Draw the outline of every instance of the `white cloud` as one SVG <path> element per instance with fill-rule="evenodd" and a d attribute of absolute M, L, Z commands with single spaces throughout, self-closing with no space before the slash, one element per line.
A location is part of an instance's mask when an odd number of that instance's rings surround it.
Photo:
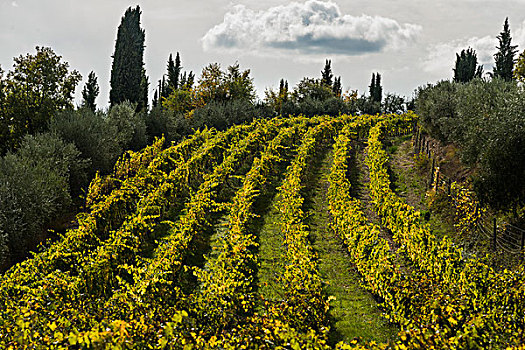
<path fill-rule="evenodd" d="M 486 36 L 481 38 L 475 37 L 464 39 L 457 39 L 449 42 L 436 44 L 429 47 L 427 57 L 423 60 L 422 65 L 423 69 L 428 72 L 432 72 L 441 73 L 447 71 L 451 72 L 456 58 L 456 54 L 469 47 L 474 49 L 477 53 L 478 63 L 489 65 L 493 60 L 493 55 L 496 50 L 497 41 L 496 37 Z"/>
<path fill-rule="evenodd" d="M 421 30 L 421 26 L 412 24 L 401 24 L 390 18 L 363 15 L 359 16 L 343 15 L 336 3 L 329 1 L 309 0 L 303 3 L 295 2 L 285 5 L 273 7 L 262 11 L 254 11 L 242 5 L 238 5 L 225 15 L 223 22 L 210 29 L 202 39 L 203 49 L 208 50 L 217 49 L 238 50 L 258 54 L 262 52 L 289 51 L 299 52 L 303 54 L 326 54 L 357 55 L 388 50 L 399 50 L 416 39 Z"/>
<path fill-rule="evenodd" d="M 17 2 L 16 1 L 12 1 L 11 4 L 13 7 L 18 7 L 19 6 Z"/>

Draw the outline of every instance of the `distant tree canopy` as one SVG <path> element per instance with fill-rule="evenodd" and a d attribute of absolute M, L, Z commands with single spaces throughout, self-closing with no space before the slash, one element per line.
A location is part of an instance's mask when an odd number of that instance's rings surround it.
<path fill-rule="evenodd" d="M 251 101 L 255 100 L 255 89 L 253 83 L 253 79 L 249 76 L 250 70 L 241 71 L 238 62 L 228 67 L 226 71 L 222 71 L 218 63 L 212 63 L 204 68 L 198 81 L 196 88 L 197 98 L 205 104 L 212 101 L 224 101 L 240 99 Z"/>
<path fill-rule="evenodd" d="M 88 76 L 88 80 L 85 85 L 82 91 L 82 98 L 83 96 L 82 106 L 90 109 L 95 112 L 96 108 L 96 99 L 99 94 L 99 86 L 97 82 L 97 78 L 94 72 L 92 70 Z"/>
<path fill-rule="evenodd" d="M 513 80 L 513 71 L 515 60 L 515 56 L 517 52 L 517 46 L 511 44 L 512 39 L 508 22 L 508 18 L 506 18 L 504 24 L 503 31 L 497 36 L 499 43 L 497 47 L 498 51 L 494 56 L 495 62 L 495 66 L 493 69 L 493 78 L 500 78 L 506 81 L 510 81 Z"/>
<path fill-rule="evenodd" d="M 118 28 L 117 36 L 113 58 L 110 83 L 111 88 L 110 93 L 110 104 L 113 106 L 126 101 L 137 104 L 137 109 L 140 110 L 147 107 L 147 89 L 149 84 L 145 73 L 143 56 L 144 52 L 145 31 L 140 26 L 140 19 L 141 11 L 139 5 L 135 8 L 128 8 L 125 13 Z"/>
<path fill-rule="evenodd" d="M 182 72 L 182 66 L 179 52 L 178 51 L 174 62 L 172 54 L 170 54 L 167 65 L 167 74 L 162 76 L 155 91 L 152 103 L 153 107 L 166 108 L 167 105 L 171 105 L 174 110 L 186 110 L 191 104 L 188 99 L 191 94 L 190 92 L 193 88 L 195 77 L 193 72 Z M 166 102 L 171 95 L 170 102 Z"/>
<path fill-rule="evenodd" d="M 8 73 L 4 80 L 0 71 L 0 138 L 0 153 L 4 153 L 8 149 L 16 147 L 22 136 L 26 134 L 32 134 L 46 130 L 48 122 L 56 111 L 67 108 L 73 108 L 73 94 L 77 85 L 81 79 L 81 75 L 75 70 L 69 71 L 69 64 L 61 61 L 62 57 L 55 54 L 51 48 L 36 47 L 36 55 L 29 54 L 15 58 L 13 70 Z"/>
<path fill-rule="evenodd" d="M 203 69 L 196 86 L 194 88 L 194 76 L 191 71 L 187 76 L 186 72 L 181 76 L 179 88 L 172 91 L 170 95 L 163 100 L 162 105 L 163 107 L 176 112 L 186 113 L 212 102 L 224 103 L 239 100 L 244 100 L 254 104 L 255 98 L 255 88 L 253 84 L 253 80 L 250 76 L 250 70 L 241 70 L 238 62 L 230 66 L 224 72 L 218 63 L 211 63 Z"/>
<path fill-rule="evenodd" d="M 456 54 L 455 68 L 453 69 L 454 75 L 453 81 L 458 82 L 465 83 L 470 81 L 476 77 L 481 78 L 483 73 L 483 66 L 481 65 L 478 66 L 477 55 L 475 50 L 469 47 L 467 50 L 462 50 L 460 54 Z"/>
<path fill-rule="evenodd" d="M 378 73 L 372 73 L 371 82 L 369 86 L 369 97 L 367 98 L 363 97 L 358 101 L 359 105 L 358 109 L 365 113 L 370 114 L 375 114 L 381 112 L 382 104 L 382 97 L 383 91 L 381 83 L 381 75 Z"/>
<path fill-rule="evenodd" d="M 322 79 L 308 78 L 303 78 L 295 87 L 292 93 L 292 97 L 294 101 L 300 103 L 307 99 L 310 99 L 323 101 L 333 96 L 333 94 L 331 86 L 325 85 Z"/>

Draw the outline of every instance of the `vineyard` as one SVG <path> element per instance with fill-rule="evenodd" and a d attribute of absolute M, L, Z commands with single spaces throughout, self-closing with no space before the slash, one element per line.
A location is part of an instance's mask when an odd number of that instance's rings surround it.
<path fill-rule="evenodd" d="M 162 138 L 139 152 L 128 152 L 116 165 L 112 174 L 94 178 L 86 196 L 86 211 L 78 216 L 78 226 L 0 277 L 0 349 L 196 348 L 387 349 L 486 349 L 521 348 L 525 342 L 525 269 L 497 271 L 487 260 L 467 255 L 448 238 L 437 238 L 421 213 L 401 199 L 392 188 L 384 139 L 412 133 L 419 117 L 411 112 L 401 115 L 326 116 L 262 119 L 221 132 L 206 128 L 170 147 Z M 356 142 L 363 142 L 361 171 L 366 173 L 366 190 L 376 221 L 371 220 L 359 195 L 351 173 L 357 158 Z"/>

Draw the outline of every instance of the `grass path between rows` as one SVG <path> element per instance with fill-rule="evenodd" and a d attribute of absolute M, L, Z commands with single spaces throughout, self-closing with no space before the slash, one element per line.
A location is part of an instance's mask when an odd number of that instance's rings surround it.
<path fill-rule="evenodd" d="M 286 262 L 286 249 L 283 245 L 283 238 L 280 229 L 280 224 L 279 220 L 280 216 L 279 210 L 274 206 L 278 201 L 278 191 L 274 188 L 272 192 L 266 194 L 266 198 L 269 203 L 266 203 L 266 210 L 259 220 L 260 227 L 258 233 L 259 250 L 258 248 L 259 268 L 257 273 L 258 293 L 266 300 L 280 300 L 284 294 L 278 278 L 284 274 L 284 265 Z M 278 180 L 282 181 L 284 177 Z"/>
<path fill-rule="evenodd" d="M 359 275 L 351 263 L 345 246 L 341 239 L 330 228 L 330 218 L 327 194 L 329 185 L 328 178 L 333 159 L 331 149 L 318 159 L 312 166 L 313 170 L 306 186 L 306 196 L 307 222 L 313 247 L 318 256 L 318 268 L 324 283 L 324 292 L 327 297 L 331 296 L 336 297 L 330 303 L 329 317 L 331 325 L 331 330 L 329 336 L 329 343 L 334 344 L 342 340 L 347 342 L 356 339 L 367 341 L 387 342 L 395 338 L 397 331 L 382 315 L 374 298 L 363 286 Z"/>

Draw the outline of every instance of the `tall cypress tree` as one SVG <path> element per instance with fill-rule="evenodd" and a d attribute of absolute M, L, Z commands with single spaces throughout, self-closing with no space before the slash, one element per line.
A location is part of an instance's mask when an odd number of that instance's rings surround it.
<path fill-rule="evenodd" d="M 514 58 L 517 52 L 517 45 L 511 45 L 511 39 L 512 41 L 508 20 L 508 16 L 504 23 L 503 31 L 497 36 L 499 42 L 499 46 L 497 46 L 498 52 L 494 55 L 495 61 L 495 66 L 493 69 L 493 77 L 499 77 L 507 81 L 513 80 L 513 71 L 515 60 Z"/>
<path fill-rule="evenodd" d="M 475 50 L 469 47 L 467 50 L 462 50 L 460 54 L 456 54 L 456 61 L 454 70 L 454 82 L 460 82 L 465 83 L 471 81 L 475 77 L 481 77 L 483 73 L 483 66 L 481 65 L 478 66 L 477 57 Z"/>
<path fill-rule="evenodd" d="M 168 97 L 170 93 L 169 88 L 164 75 L 163 75 L 161 83 L 161 89 L 160 96 L 162 101 L 162 98 L 166 98 Z"/>
<path fill-rule="evenodd" d="M 342 93 L 341 76 L 334 78 L 333 88 L 332 86 L 332 91 L 336 97 L 341 97 Z"/>
<path fill-rule="evenodd" d="M 376 82 L 375 73 L 372 73 L 371 83 L 369 87 L 369 92 L 371 99 L 374 99 L 376 88 Z"/>
<path fill-rule="evenodd" d="M 326 86 L 327 87 L 332 87 L 333 83 L 333 75 L 331 65 L 331 60 L 326 59 L 328 60 L 325 61 L 325 66 L 323 70 L 321 72 L 322 77 L 321 80 L 322 85 Z"/>
<path fill-rule="evenodd" d="M 152 103 L 152 107 L 155 108 L 158 104 L 158 93 L 156 89 L 154 92 Z"/>
<path fill-rule="evenodd" d="M 88 76 L 88 80 L 85 85 L 82 91 L 82 95 L 83 99 L 82 106 L 89 107 L 92 111 L 96 111 L 96 99 L 99 93 L 99 86 L 97 82 L 97 78 L 94 72 L 92 70 Z"/>
<path fill-rule="evenodd" d="M 144 54 L 145 31 L 140 27 L 140 17 L 141 13 L 139 5 L 135 8 L 128 8 L 125 13 L 118 28 L 117 36 L 113 58 L 110 83 L 111 87 L 110 94 L 110 104 L 113 106 L 127 100 L 140 106 L 144 107 L 144 80 L 145 75 L 143 70 L 144 64 L 143 56 Z"/>
<path fill-rule="evenodd" d="M 137 110 L 148 110 L 148 98 L 149 80 L 146 74 L 146 72 L 144 68 L 142 70 L 142 74 L 140 86 L 141 93 L 139 101 L 138 100 Z"/>
<path fill-rule="evenodd" d="M 381 103 L 382 99 L 382 92 L 381 79 L 381 75 L 378 73 L 376 73 L 376 80 L 375 84 L 374 97 L 373 96 L 374 101 Z"/>

